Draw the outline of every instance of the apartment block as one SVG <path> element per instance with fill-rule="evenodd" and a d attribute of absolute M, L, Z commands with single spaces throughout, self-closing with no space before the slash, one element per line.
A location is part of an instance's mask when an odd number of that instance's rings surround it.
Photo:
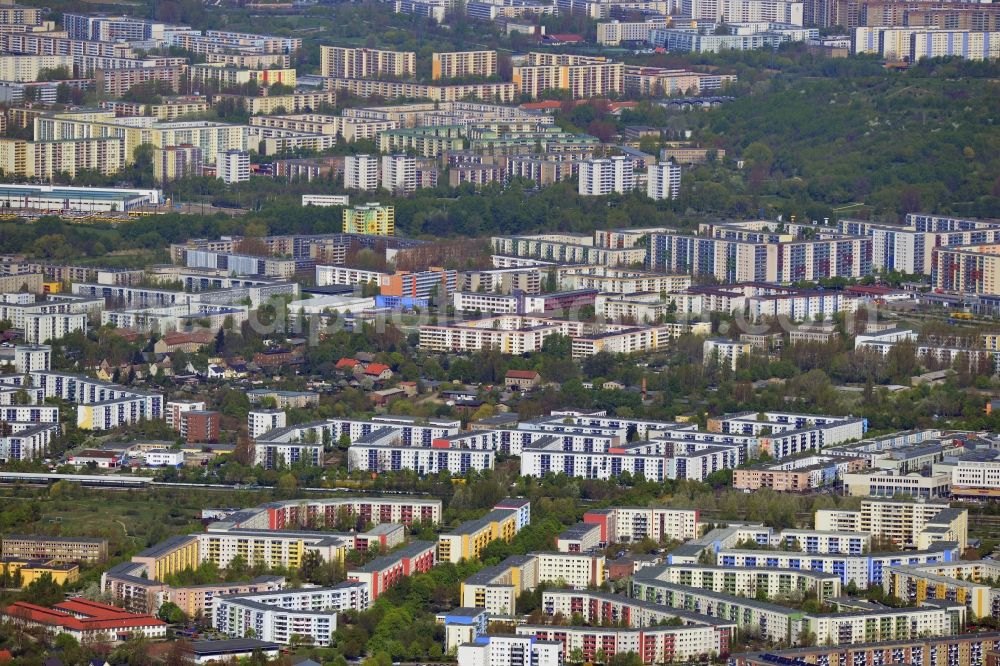
<path fill-rule="evenodd" d="M 344 156 L 344 185 L 346 189 L 352 190 L 373 191 L 379 188 L 379 160 L 378 156 L 362 154 Z"/>
<path fill-rule="evenodd" d="M 345 208 L 343 212 L 343 233 L 367 234 L 383 236 L 394 236 L 394 206 L 384 206 L 378 203 L 358 204 L 351 208 Z"/>
<path fill-rule="evenodd" d="M 372 602 L 388 589 L 394 586 L 403 578 L 427 571 L 436 564 L 436 543 L 429 541 L 415 541 L 387 555 L 376 558 L 363 566 L 349 569 L 346 574 L 349 581 L 357 581 L 366 585 L 369 598 Z"/>
<path fill-rule="evenodd" d="M 435 102 L 455 103 L 471 98 L 486 102 L 513 103 L 518 99 L 518 90 L 514 83 L 469 83 L 436 85 L 399 81 L 389 81 L 370 78 L 330 78 L 327 86 L 333 90 L 342 90 L 359 97 L 367 97 L 378 96 L 387 99 L 429 99 Z"/>
<path fill-rule="evenodd" d="M 27 560 L 55 560 L 63 562 L 102 562 L 108 558 L 108 543 L 107 539 L 71 537 L 57 537 L 37 535 L 23 535 L 11 534 L 3 537 L 0 547 L 3 556 Z"/>
<path fill-rule="evenodd" d="M 233 637 L 249 637 L 286 644 L 304 636 L 316 645 L 329 645 L 337 628 L 337 610 L 329 610 L 323 605 L 326 601 L 322 588 L 318 590 L 284 590 L 246 595 L 221 596 L 214 602 L 212 627 Z"/>
<path fill-rule="evenodd" d="M 201 175 L 204 161 L 203 153 L 200 147 L 188 144 L 155 149 L 153 155 L 154 179 L 159 183 L 164 183 L 189 177 L 196 177 Z"/>
<path fill-rule="evenodd" d="M 215 160 L 216 166 L 216 177 L 227 184 L 232 184 L 249 181 L 250 177 L 250 160 L 249 153 L 245 151 L 235 149 L 231 149 L 226 151 L 218 153 Z"/>
<path fill-rule="evenodd" d="M 275 113 L 279 108 L 286 113 L 309 113 L 319 111 L 321 107 L 332 107 L 336 105 L 336 93 L 332 91 L 318 91 L 316 92 L 300 92 L 284 95 L 271 95 L 260 97 L 240 97 L 242 103 L 250 115 L 267 115 Z"/>
<path fill-rule="evenodd" d="M 579 165 L 578 171 L 579 175 L 578 192 L 584 196 L 605 196 L 613 193 L 624 194 L 635 189 L 635 178 L 633 165 L 631 159 L 626 156 L 618 156 L 608 159 L 599 159 L 583 161 Z"/>
<path fill-rule="evenodd" d="M 676 199 L 679 195 L 681 183 L 681 167 L 671 162 L 661 162 L 663 163 L 649 165 L 647 175 L 647 196 L 653 200 Z"/>
<path fill-rule="evenodd" d="M 567 90 L 572 99 L 586 99 L 594 97 L 621 94 L 624 89 L 624 65 L 620 63 L 601 62 L 597 63 L 566 65 L 534 65 L 514 66 L 513 71 L 513 84 L 519 93 L 535 100 L 546 90 Z"/>
<path fill-rule="evenodd" d="M 277 409 L 251 409 L 248 413 L 248 426 L 249 436 L 254 439 L 274 429 L 285 427 L 286 423 L 286 415 L 285 411 Z"/>
<path fill-rule="evenodd" d="M 132 558 L 132 562 L 143 566 L 149 579 L 156 580 L 161 580 L 170 575 L 179 573 L 187 569 L 196 569 L 202 561 L 199 548 L 199 538 L 195 535 L 175 536 L 140 552 Z"/>
<path fill-rule="evenodd" d="M 623 542 L 636 542 L 648 538 L 658 542 L 669 541 L 686 541 L 699 536 L 700 526 L 697 510 L 632 507 L 616 507 L 588 511 L 583 518 L 583 523 L 597 525 L 600 529 L 599 544 L 605 545 Z"/>
<path fill-rule="evenodd" d="M 931 545 L 934 534 L 943 531 L 948 540 L 957 542 L 962 550 L 966 547 L 968 539 L 968 514 L 966 510 L 952 509 L 946 501 L 936 500 L 909 500 L 871 499 L 861 501 L 861 509 L 857 511 L 833 510 L 818 510 L 815 516 L 816 530 L 844 530 L 866 532 L 877 538 L 891 540 L 901 547 L 912 548 L 925 548 Z"/>
<path fill-rule="evenodd" d="M 469 560 L 478 559 L 480 553 L 490 542 L 499 539 L 510 542 L 520 529 L 517 510 L 502 508 L 496 508 L 482 518 L 465 522 L 450 532 L 439 535 L 437 547 L 437 556 L 439 561 L 456 563 L 464 559 Z"/>
<path fill-rule="evenodd" d="M 621 21 L 597 22 L 597 43 L 606 46 L 618 46 L 623 42 L 648 42 L 650 30 L 655 27 L 667 27 L 669 21 L 665 18 L 656 18 L 643 21 Z"/>
<path fill-rule="evenodd" d="M 408 78 L 415 76 L 415 64 L 416 56 L 414 52 L 402 52 L 363 48 L 357 48 L 330 46 L 321 46 L 321 76 L 328 78 L 337 78 L 360 79 L 385 77 L 394 78 Z"/>
<path fill-rule="evenodd" d="M 497 74 L 497 52 L 492 50 L 483 50 L 479 51 L 439 52 L 432 53 L 432 80 L 449 79 L 480 78 L 488 78 Z"/>
<path fill-rule="evenodd" d="M 97 91 L 111 97 L 119 97 L 135 86 L 158 82 L 167 84 L 173 92 L 179 92 L 181 88 L 181 82 L 187 77 L 187 66 L 171 66 L 157 66 L 130 68 L 98 68 L 94 71 L 95 87 Z"/>
<path fill-rule="evenodd" d="M 475 642 L 464 643 L 457 647 L 457 656 L 459 663 L 473 665 L 530 664 L 534 666 L 563 666 L 565 659 L 563 643 L 559 641 L 544 641 L 532 636 L 498 636 L 482 636 Z"/>
<path fill-rule="evenodd" d="M 0 60 L 0 80 L 20 82 L 32 82 L 37 81 L 41 72 L 47 70 L 65 69 L 70 77 L 73 75 L 74 57 L 70 55 L 1 55 Z"/>

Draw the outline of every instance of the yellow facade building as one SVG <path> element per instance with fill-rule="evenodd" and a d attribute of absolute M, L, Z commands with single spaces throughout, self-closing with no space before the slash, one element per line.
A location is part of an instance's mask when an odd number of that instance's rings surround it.
<path fill-rule="evenodd" d="M 170 575 L 178 573 L 187 569 L 196 569 L 200 563 L 199 541 L 197 535 L 184 535 L 170 538 L 141 552 L 132 558 L 132 562 L 141 563 L 145 565 L 151 579 L 156 580 L 161 580 Z"/>
<path fill-rule="evenodd" d="M 74 179 L 81 170 L 93 170 L 105 175 L 113 175 L 123 169 L 121 140 L 113 137 L 96 138 L 78 138 L 44 141 L 28 141 L 13 139 L 0 139 L 0 167 L 5 173 L 51 181 L 56 174 L 65 173 Z"/>
<path fill-rule="evenodd" d="M 378 203 L 368 203 L 343 210 L 343 233 L 367 234 L 372 235 L 390 236 L 394 235 L 394 206 L 384 206 Z"/>
<path fill-rule="evenodd" d="M 440 535 L 438 543 L 438 561 L 456 563 L 463 559 L 468 560 L 478 559 L 481 552 L 490 542 L 499 539 L 510 543 L 518 531 L 516 511 L 496 509 L 480 519 L 465 522 L 452 532 Z"/>
<path fill-rule="evenodd" d="M 53 582 L 59 585 L 76 582 L 79 578 L 79 566 L 75 563 L 62 563 L 55 560 L 29 560 L 14 558 L 0 559 L 0 573 L 9 581 L 17 581 L 20 587 L 26 587 L 37 581 L 46 575 L 50 576 Z M 9 583 L 11 587 L 16 586 Z"/>

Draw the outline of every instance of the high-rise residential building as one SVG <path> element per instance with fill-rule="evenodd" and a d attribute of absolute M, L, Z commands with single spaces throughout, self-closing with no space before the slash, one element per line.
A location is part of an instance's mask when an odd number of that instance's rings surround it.
<path fill-rule="evenodd" d="M 1000 58 L 1000 32 L 973 31 L 967 30 L 934 30 L 915 32 L 910 39 L 909 61 L 914 62 L 922 58 L 957 57 L 972 60 L 995 60 Z"/>
<path fill-rule="evenodd" d="M 934 248 L 932 252 L 931 284 L 938 290 L 969 294 L 1000 295 L 1000 243 L 978 245 L 967 245 Z"/>
<path fill-rule="evenodd" d="M 545 62 L 543 58 L 540 63 L 513 67 L 513 83 L 520 94 L 537 99 L 545 90 L 568 90 L 572 99 L 583 99 L 613 94 L 621 94 L 623 90 L 624 64 L 607 62 L 602 59 L 592 59 L 588 62 L 573 60 L 562 62 Z"/>
<path fill-rule="evenodd" d="M 26 82 L 38 81 L 40 73 L 46 70 L 63 69 L 69 75 L 65 78 L 72 78 L 74 63 L 74 57 L 70 55 L 1 55 L 0 60 L 0 79 L 7 81 Z"/>
<path fill-rule="evenodd" d="M 415 73 L 415 62 L 416 56 L 414 52 L 403 52 L 373 49 L 330 46 L 321 46 L 321 76 L 328 78 L 341 78 L 358 79 L 383 77 L 398 78 L 413 77 Z"/>
<path fill-rule="evenodd" d="M 432 54 L 432 80 L 480 77 L 486 78 L 497 74 L 497 52 L 492 50 L 483 50 L 479 51 L 437 52 Z"/>
<path fill-rule="evenodd" d="M 394 234 L 394 206 L 384 206 L 376 202 L 353 206 L 352 208 L 346 208 L 343 212 L 343 233 L 351 233 L 390 236 Z"/>
<path fill-rule="evenodd" d="M 647 196 L 652 199 L 674 199 L 678 197 L 681 181 L 681 167 L 674 162 L 661 162 L 663 163 L 649 165 L 647 175 Z"/>
<path fill-rule="evenodd" d="M 219 439 L 221 412 L 206 410 L 188 410 L 181 415 L 181 424 L 180 433 L 187 443 L 198 443 L 215 442 Z"/>
<path fill-rule="evenodd" d="M 216 163 L 216 173 L 218 178 L 229 184 L 248 181 L 250 176 L 250 164 L 249 153 L 245 151 L 235 150 L 230 150 L 218 153 Z"/>
<path fill-rule="evenodd" d="M 63 26 L 69 38 L 76 40 L 108 42 L 139 41 L 164 38 L 165 25 L 132 17 L 67 13 L 62 16 Z"/>
<path fill-rule="evenodd" d="M 625 156 L 617 156 L 607 159 L 598 159 L 581 162 L 579 168 L 579 180 L 578 193 L 585 196 L 601 196 L 613 193 L 625 193 L 635 188 L 635 181 L 632 160 Z"/>
<path fill-rule="evenodd" d="M 0 7 L 0 25 L 36 26 L 41 25 L 44 16 L 49 10 L 41 8 L 28 7 L 11 3 Z"/>
<path fill-rule="evenodd" d="M 416 189 L 416 156 L 401 154 L 399 155 L 386 155 L 381 158 L 381 178 L 382 188 L 394 193 L 410 193 Z"/>
<path fill-rule="evenodd" d="M 159 183 L 163 183 L 180 179 L 190 176 L 200 176 L 203 168 L 203 152 L 200 147 L 189 144 L 183 144 L 176 146 L 170 146 L 155 149 L 153 155 L 154 180 Z"/>
<path fill-rule="evenodd" d="M 379 162 L 377 156 L 365 154 L 344 156 L 344 185 L 346 189 L 354 190 L 373 191 L 379 188 Z"/>
<path fill-rule="evenodd" d="M 248 428 L 249 436 L 254 439 L 276 428 L 284 427 L 288 424 L 285 410 L 275 409 L 255 409 L 248 412 Z"/>
<path fill-rule="evenodd" d="M 15 350 L 14 363 L 16 372 L 22 374 L 43 370 L 47 371 L 51 369 L 51 356 L 52 350 L 50 346 L 46 345 L 16 345 Z"/>
<path fill-rule="evenodd" d="M 682 14 L 696 20 L 731 23 L 762 22 L 783 23 L 802 26 L 804 7 L 802 1 L 768 0 L 681 0 L 680 5 Z"/>
<path fill-rule="evenodd" d="M 182 422 L 184 414 L 190 411 L 206 410 L 206 404 L 204 401 L 186 400 L 172 400 L 167 402 L 164 411 L 164 417 L 167 425 L 177 432 L 181 432 L 182 428 Z"/>

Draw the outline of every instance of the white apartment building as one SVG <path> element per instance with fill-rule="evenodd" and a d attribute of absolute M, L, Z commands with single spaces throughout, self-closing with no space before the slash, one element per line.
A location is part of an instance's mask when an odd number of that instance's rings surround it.
<path fill-rule="evenodd" d="M 455 449 L 442 449 L 419 446 L 396 445 L 380 443 L 367 444 L 360 441 L 352 444 L 348 451 L 348 469 L 352 472 L 358 470 L 374 472 L 412 470 L 419 475 L 433 475 L 445 471 L 461 476 L 471 469 L 477 470 L 492 469 L 495 463 L 495 452 L 486 451 Z"/>
<path fill-rule="evenodd" d="M 602 196 L 614 193 L 623 194 L 635 188 L 635 177 L 631 158 L 624 156 L 616 156 L 611 158 L 582 161 L 579 166 L 579 178 L 578 191 L 580 195 L 589 196 Z"/>
<path fill-rule="evenodd" d="M 39 314 L 33 313 L 24 315 L 24 341 L 31 343 L 42 343 L 61 338 L 72 332 L 79 331 L 86 333 L 88 321 L 87 314 L 61 313 L 55 313 Z"/>
<path fill-rule="evenodd" d="M 258 441 L 255 446 L 255 464 L 260 465 L 268 469 L 291 465 L 300 462 L 311 465 L 321 465 L 323 458 L 323 445 L 313 443 Z"/>
<path fill-rule="evenodd" d="M 609 22 L 597 22 L 597 42 L 602 45 L 609 46 L 617 46 L 623 41 L 648 43 L 650 32 L 653 28 L 666 28 L 668 24 L 667 18 L 656 18 L 634 22 L 613 20 Z"/>
<path fill-rule="evenodd" d="M 921 543 L 929 544 L 931 534 L 943 531 L 964 549 L 968 538 L 968 514 L 966 510 L 951 509 L 947 501 L 939 500 L 906 500 L 872 499 L 862 501 L 860 510 L 854 511 L 831 509 L 818 510 L 815 515 L 815 526 L 817 530 L 827 531 L 832 530 L 862 532 L 876 538 L 889 539 L 906 548 L 921 547 Z"/>
<path fill-rule="evenodd" d="M 521 298 L 513 294 L 507 295 L 482 292 L 454 292 L 453 297 L 453 305 L 456 312 L 479 312 L 483 314 L 516 314 L 520 309 Z"/>
<path fill-rule="evenodd" d="M 605 533 L 604 543 L 631 542 L 639 541 L 645 538 L 650 538 L 659 542 L 667 540 L 686 541 L 697 537 L 699 530 L 698 510 L 661 508 L 633 507 L 615 507 L 589 512 L 584 520 L 600 523 Z"/>
<path fill-rule="evenodd" d="M 413 192 L 416 188 L 416 157 L 412 155 L 400 154 L 398 155 L 386 155 L 381 157 L 381 178 L 382 188 L 396 194 L 404 194 Z"/>
<path fill-rule="evenodd" d="M 487 636 L 479 642 L 459 645 L 457 651 L 458 663 L 465 666 L 563 666 L 565 657 L 562 642 L 540 640 L 532 636 Z"/>
<path fill-rule="evenodd" d="M 248 152 L 239 150 L 229 150 L 227 151 L 218 153 L 216 159 L 216 176 L 227 184 L 250 181 L 250 158 Z"/>
<path fill-rule="evenodd" d="M 647 196 L 653 200 L 670 199 L 678 198 L 681 182 L 681 167 L 673 162 L 663 162 L 648 166 L 647 179 Z"/>
<path fill-rule="evenodd" d="M 716 358 L 722 366 L 729 367 L 735 372 L 740 358 L 751 354 L 752 346 L 747 342 L 735 341 L 724 339 L 713 338 L 705 340 L 703 344 L 703 361 L 706 365 Z"/>
<path fill-rule="evenodd" d="M 202 411 L 207 409 L 207 405 L 205 401 L 185 400 L 173 400 L 166 403 L 164 411 L 164 415 L 167 425 L 177 432 L 181 432 L 183 425 L 183 414 L 189 411 Z"/>
<path fill-rule="evenodd" d="M 310 638 L 315 645 L 325 646 L 330 644 L 337 626 L 337 610 L 329 610 L 327 590 L 319 589 L 282 590 L 261 594 L 221 596 L 213 604 L 213 627 L 233 637 L 250 637 L 282 644 L 289 644 L 294 636 Z"/>
<path fill-rule="evenodd" d="M 562 581 L 567 586 L 574 589 L 585 589 L 592 586 L 600 586 L 604 580 L 604 557 L 600 555 L 593 555 L 577 553 L 555 552 L 533 553 L 537 561 L 538 581 Z"/>
<path fill-rule="evenodd" d="M 379 285 L 382 277 L 387 274 L 377 271 L 356 269 L 342 266 L 324 265 L 316 265 L 316 286 L 345 285 L 359 285 L 368 284 Z"/>
<path fill-rule="evenodd" d="M 248 411 L 248 427 L 250 439 L 254 439 L 273 429 L 286 427 L 287 421 L 287 415 L 283 410 L 275 409 L 258 409 Z"/>
<path fill-rule="evenodd" d="M 307 194 L 309 195 L 302 195 L 302 206 L 308 206 L 310 205 L 320 207 L 349 206 L 349 196 L 347 195 Z"/>
<path fill-rule="evenodd" d="M 19 345 L 15 346 L 14 363 L 15 371 L 20 374 L 24 374 L 36 371 L 46 371 L 51 369 L 51 346 L 45 345 Z"/>
<path fill-rule="evenodd" d="M 379 161 L 377 156 L 365 154 L 345 155 L 344 168 L 344 185 L 346 189 L 352 190 L 373 191 L 379 189 Z"/>

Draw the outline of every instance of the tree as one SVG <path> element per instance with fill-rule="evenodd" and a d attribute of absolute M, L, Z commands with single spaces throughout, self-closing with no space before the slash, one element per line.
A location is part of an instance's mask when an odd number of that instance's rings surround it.
<path fill-rule="evenodd" d="M 162 620 L 171 624 L 180 624 L 186 621 L 187 617 L 181 608 L 174 603 L 169 601 L 162 604 L 157 613 L 157 617 Z"/>
<path fill-rule="evenodd" d="M 49 607 L 65 600 L 65 592 L 63 588 L 53 580 L 51 574 L 44 573 L 24 589 L 22 595 L 23 599 L 37 605 Z"/>

